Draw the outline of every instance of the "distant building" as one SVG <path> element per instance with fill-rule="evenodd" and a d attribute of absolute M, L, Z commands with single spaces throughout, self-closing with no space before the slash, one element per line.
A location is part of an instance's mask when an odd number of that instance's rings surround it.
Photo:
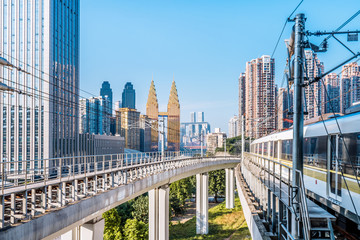
<path fill-rule="evenodd" d="M 196 122 L 196 113 L 194 112 L 190 112 L 190 122 Z"/>
<path fill-rule="evenodd" d="M 197 121 L 200 122 L 204 122 L 205 121 L 204 118 L 205 120 L 204 116 L 204 112 L 198 112 L 197 115 Z"/>
<path fill-rule="evenodd" d="M 104 135 L 92 134 L 84 133 L 86 134 L 79 134 L 79 156 L 94 155 L 115 154 L 124 153 L 124 138 L 118 135 L 114 136 L 108 136 Z"/>
<path fill-rule="evenodd" d="M 232 116 L 234 117 L 230 118 L 228 125 L 228 128 L 229 138 L 232 138 L 240 135 L 237 133 L 241 132 L 239 130 L 241 123 L 238 117 L 239 116 Z"/>
<path fill-rule="evenodd" d="M 331 73 L 327 75 L 326 75 L 323 80 L 324 84 L 321 89 L 321 104 L 322 114 L 333 113 L 340 113 L 340 102 L 341 104 L 340 95 L 340 81 L 339 76 L 335 73 Z M 325 89 L 324 87 L 325 84 Z"/>
<path fill-rule="evenodd" d="M 136 109 L 135 104 L 135 91 L 133 88 L 133 87 L 132 83 L 128 82 L 125 85 L 122 95 L 122 108 L 125 108 Z"/>
<path fill-rule="evenodd" d="M 108 112 L 110 112 L 112 116 L 113 110 L 113 94 L 112 90 L 108 81 L 104 81 L 100 90 L 100 97 L 101 95 L 104 99 L 106 96 L 109 102 L 108 108 L 109 108 Z"/>
<path fill-rule="evenodd" d="M 224 142 L 226 139 L 226 133 L 221 132 L 220 128 L 215 128 L 215 131 L 216 132 L 207 134 L 206 138 L 207 146 L 207 150 L 208 152 L 215 153 L 216 148 L 220 148 L 224 146 Z"/>
<path fill-rule="evenodd" d="M 94 97 L 87 99 L 80 99 L 80 133 L 100 134 L 101 135 L 103 134 L 110 135 L 110 124 L 111 114 L 109 111 L 109 101 L 106 95 L 105 97 L 100 96 L 98 97 Z"/>
<path fill-rule="evenodd" d="M 276 119 L 275 108 L 276 101 L 275 98 L 275 60 L 265 55 L 260 58 L 254 59 L 246 63 L 245 84 L 245 131 L 246 131 L 245 135 L 255 138 L 259 138 L 269 134 L 275 130 L 276 126 L 275 117 Z"/>
<path fill-rule="evenodd" d="M 154 152 L 159 149 L 158 147 L 160 144 L 159 140 L 163 141 L 159 136 L 161 129 L 160 123 L 165 125 L 166 137 L 165 137 L 167 149 L 169 151 L 176 151 L 180 150 L 180 105 L 176 85 L 174 80 L 172 83 L 169 99 L 167 107 L 167 112 L 159 112 L 156 91 L 153 79 L 151 82 L 148 98 L 146 106 L 146 114 L 149 118 L 151 122 L 154 129 L 151 130 L 151 148 Z M 155 130 L 157 127 L 158 131 Z"/>
<path fill-rule="evenodd" d="M 354 103 L 360 101 L 360 66 L 355 62 L 352 63 L 344 65 L 342 69 L 341 84 L 341 106 L 340 104 L 341 110 L 340 108 L 341 113 L 345 113 L 346 109 L 350 107 Z"/>
<path fill-rule="evenodd" d="M 145 115 L 140 115 L 140 151 L 143 152 L 150 152 L 151 150 L 151 126 L 150 119 Z"/>
<path fill-rule="evenodd" d="M 294 91 L 290 90 L 290 94 L 285 88 L 279 88 L 278 92 L 277 101 L 277 129 L 281 131 L 282 130 L 290 128 L 292 125 L 292 115 L 289 115 L 289 112 L 292 112 L 292 108 L 290 109 L 292 105 L 293 97 L 293 92 Z"/>
<path fill-rule="evenodd" d="M 136 111 L 135 109 L 125 108 L 120 108 L 120 109 L 116 111 L 116 117 L 117 121 L 116 131 L 119 135 L 124 137 L 125 139 L 125 148 L 137 150 L 140 150 L 140 130 L 139 126 L 140 118 L 140 112 Z"/>
<path fill-rule="evenodd" d="M 304 116 L 305 120 L 320 116 L 322 111 L 321 108 L 321 102 L 322 98 L 321 94 L 322 92 L 321 90 L 322 86 L 320 80 L 304 88 L 307 107 L 308 114 Z M 321 75 L 324 71 L 324 64 L 318 59 L 317 54 L 310 50 L 305 50 L 305 54 L 306 66 L 307 71 L 306 76 L 308 77 L 308 81 L 314 80 L 317 76 Z"/>
<path fill-rule="evenodd" d="M 115 110 L 117 110 L 121 108 L 122 108 L 121 101 L 116 101 L 115 104 L 114 108 L 115 106 Z"/>
<path fill-rule="evenodd" d="M 200 139 L 201 133 L 203 133 L 203 136 L 207 135 L 211 131 L 209 122 L 205 122 L 204 112 L 198 112 L 197 115 L 197 119 L 195 112 L 191 112 L 190 115 L 190 122 L 185 122 L 181 123 L 181 146 L 188 149 L 193 148 L 191 149 L 200 148 L 201 144 Z M 204 141 L 205 141 L 205 137 L 204 136 Z M 205 147 L 205 142 L 204 144 Z"/>
<path fill-rule="evenodd" d="M 245 73 L 241 73 L 238 80 L 239 90 L 239 99 L 238 108 L 239 112 L 238 115 L 240 122 L 240 123 L 237 135 L 241 135 L 242 122 L 241 121 L 241 116 L 245 115 L 245 107 L 246 101 L 245 103 L 246 87 L 246 80 Z"/>

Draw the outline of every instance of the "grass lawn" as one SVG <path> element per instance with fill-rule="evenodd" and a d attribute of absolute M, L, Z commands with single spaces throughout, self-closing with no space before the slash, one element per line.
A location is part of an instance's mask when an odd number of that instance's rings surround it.
<path fill-rule="evenodd" d="M 250 233 L 247 226 L 240 202 L 238 198 L 235 199 L 235 209 L 225 209 L 225 202 L 222 203 L 210 209 L 209 210 L 209 235 L 196 235 L 196 218 L 194 217 L 188 221 L 184 223 L 179 224 L 170 226 L 169 233 L 170 231 L 170 239 L 184 240 L 193 239 L 208 239 L 221 240 L 225 239 L 232 240 L 250 240 L 251 238 Z"/>

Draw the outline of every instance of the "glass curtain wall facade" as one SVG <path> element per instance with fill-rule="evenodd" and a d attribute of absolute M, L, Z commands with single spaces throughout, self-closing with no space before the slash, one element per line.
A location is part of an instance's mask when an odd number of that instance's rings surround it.
<path fill-rule="evenodd" d="M 79 77 L 78 67 L 79 63 L 79 0 L 62 1 L 58 0 L 0 0 L 0 55 L 13 64 L 28 72 L 28 74 L 16 70 L 0 67 L 0 76 L 2 82 L 25 93 L 23 94 L 0 92 L 0 149 L 2 160 L 11 162 L 7 167 L 15 171 L 27 168 L 40 169 L 44 167 L 44 161 L 33 161 L 25 165 L 25 160 L 36 160 L 75 154 L 77 150 L 78 120 L 78 99 Z"/>

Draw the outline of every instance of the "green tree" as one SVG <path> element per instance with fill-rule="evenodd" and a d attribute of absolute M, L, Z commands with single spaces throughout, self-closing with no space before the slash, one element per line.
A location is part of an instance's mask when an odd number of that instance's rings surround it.
<path fill-rule="evenodd" d="M 131 214 L 133 218 L 134 218 L 147 224 L 148 223 L 148 219 L 149 209 L 148 211 L 149 203 L 149 197 L 144 195 L 143 195 L 136 198 L 132 205 L 133 210 Z"/>
<path fill-rule="evenodd" d="M 209 192 L 214 195 L 214 199 L 217 204 L 218 201 L 218 197 L 225 194 L 225 171 L 223 168 L 222 170 L 218 170 L 209 172 Z"/>
<path fill-rule="evenodd" d="M 124 233 L 125 239 L 134 240 L 143 240 L 148 239 L 148 225 L 143 222 L 136 219 L 128 219 L 126 222 L 124 229 Z"/>
<path fill-rule="evenodd" d="M 170 200 L 170 209 L 173 214 L 180 214 L 184 212 L 185 203 L 187 199 L 191 198 L 192 194 L 194 190 L 194 185 L 192 179 L 193 178 L 187 178 L 175 182 L 171 184 L 170 185 L 170 192 L 169 196 Z"/>
<path fill-rule="evenodd" d="M 102 215 L 105 220 L 104 233 L 104 240 L 122 240 L 124 239 L 122 233 L 121 221 L 121 217 L 118 213 L 116 209 L 115 208 L 106 212 Z"/>

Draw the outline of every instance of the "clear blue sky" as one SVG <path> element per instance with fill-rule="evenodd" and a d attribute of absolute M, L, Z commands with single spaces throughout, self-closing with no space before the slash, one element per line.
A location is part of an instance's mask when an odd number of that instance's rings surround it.
<path fill-rule="evenodd" d="M 181 107 L 181 121 L 189 121 L 191 111 L 204 111 L 206 121 L 210 122 L 212 128 L 220 127 L 227 132 L 227 125 L 229 118 L 238 113 L 238 75 L 245 70 L 245 62 L 263 55 L 271 55 L 285 20 L 300 1 L 267 0 L 207 1 L 203 0 L 155 1 L 86 0 L 81 2 L 81 30 L 80 43 L 81 47 L 80 70 L 81 88 L 98 96 L 102 81 L 106 80 L 110 82 L 114 95 L 114 101 L 121 99 L 121 93 L 126 82 L 132 82 L 136 91 L 136 108 L 144 113 L 151 79 L 153 74 L 161 112 L 166 110 L 172 80 L 175 76 Z M 360 9 L 360 0 L 305 0 L 297 12 L 305 13 L 307 18 L 306 26 L 308 30 L 334 30 L 352 15 Z M 319 58 L 325 63 L 325 70 L 352 55 L 332 40 L 328 52 L 319 54 Z M 289 37 L 292 24 L 289 22 L 274 57 L 276 64 L 276 84 L 281 85 L 286 55 L 284 39 Z M 360 15 L 343 30 L 360 28 Z M 355 51 L 360 51 L 359 42 L 349 44 Z M 311 38 L 316 43 L 321 42 L 322 38 Z"/>

